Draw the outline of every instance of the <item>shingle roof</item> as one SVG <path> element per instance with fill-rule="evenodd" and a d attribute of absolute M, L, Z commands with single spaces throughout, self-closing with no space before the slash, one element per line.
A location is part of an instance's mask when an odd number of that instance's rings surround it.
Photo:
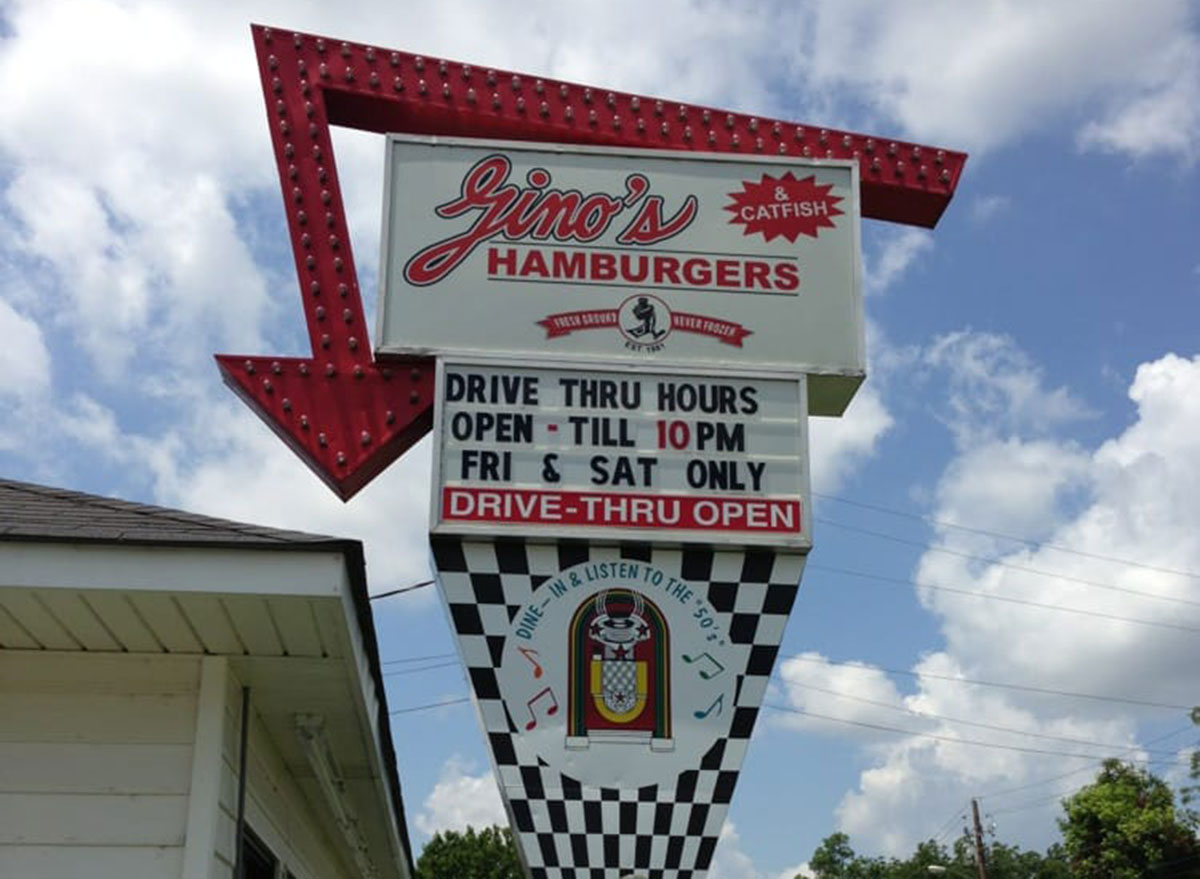
<path fill-rule="evenodd" d="M 194 514 L 187 512 L 0 478 L 0 540 L 69 541 L 146 544 L 223 546 L 248 548 L 313 549 L 345 544 L 344 540 L 326 536 L 271 528 Z"/>

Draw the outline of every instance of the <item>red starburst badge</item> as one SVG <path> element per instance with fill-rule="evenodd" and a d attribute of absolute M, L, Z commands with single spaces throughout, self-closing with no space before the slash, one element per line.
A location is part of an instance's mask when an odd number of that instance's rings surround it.
<path fill-rule="evenodd" d="M 761 233 L 768 243 L 779 235 L 794 243 L 801 234 L 816 238 L 820 228 L 833 228 L 835 224 L 832 218 L 844 214 L 836 205 L 843 198 L 831 195 L 833 184 L 817 184 L 813 175 L 798 180 L 789 170 L 779 178 L 764 173 L 760 183 L 744 182 L 742 192 L 728 193 L 734 203 L 724 208 L 734 214 L 729 223 L 744 225 L 743 235 Z"/>

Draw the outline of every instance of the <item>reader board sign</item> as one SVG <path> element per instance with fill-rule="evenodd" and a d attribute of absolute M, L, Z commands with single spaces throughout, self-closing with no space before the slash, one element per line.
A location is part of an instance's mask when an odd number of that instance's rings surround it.
<path fill-rule="evenodd" d="M 432 518 L 434 533 L 666 540 L 806 548 L 810 546 L 805 391 L 803 378 L 723 377 L 682 373 L 589 370 L 582 368 L 441 361 L 439 367 L 436 475 Z"/>
<path fill-rule="evenodd" d="M 379 356 L 440 354 L 630 364 L 649 369 L 668 367 L 810 375 L 809 401 L 813 414 L 840 415 L 865 375 L 862 308 L 859 278 L 859 220 L 857 164 L 847 160 L 810 160 L 425 138 L 394 135 L 388 137 L 378 341 Z"/>

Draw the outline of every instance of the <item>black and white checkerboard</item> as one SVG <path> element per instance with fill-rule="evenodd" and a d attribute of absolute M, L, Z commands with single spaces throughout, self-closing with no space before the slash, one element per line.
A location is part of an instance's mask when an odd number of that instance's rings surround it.
<path fill-rule="evenodd" d="M 533 879 L 617 879 L 631 875 L 655 879 L 702 879 L 710 864 L 799 583 L 804 557 L 799 554 L 760 549 L 667 548 L 649 545 L 595 546 L 579 542 L 539 544 L 517 540 L 482 540 L 437 536 L 430 539 L 440 582 L 495 763 L 509 815 Z M 734 710 L 728 712 L 727 730 L 694 767 L 680 772 L 673 783 L 638 786 L 635 779 L 623 787 L 592 787 L 551 768 L 526 746 L 502 699 L 497 674 L 514 619 L 545 582 L 564 570 L 585 561 L 637 560 L 665 570 L 704 592 L 728 634 L 728 656 L 737 674 Z"/>

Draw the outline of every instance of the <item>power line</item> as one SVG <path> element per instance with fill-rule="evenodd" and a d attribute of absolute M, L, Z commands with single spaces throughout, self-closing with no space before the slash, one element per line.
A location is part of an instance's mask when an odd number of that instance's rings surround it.
<path fill-rule="evenodd" d="M 411 585 L 380 593 L 373 594 L 368 596 L 369 600 L 375 600 L 402 594 L 435 584 L 436 580 L 430 579 L 429 580 L 421 581 Z"/>
<path fill-rule="evenodd" d="M 1031 539 L 971 526 L 963 525 L 932 517 L 818 492 L 812 492 L 813 496 L 860 508 L 895 516 L 921 521 L 937 526 L 1012 541 L 1030 546 L 1144 569 L 1162 573 L 1200 579 L 1200 573 L 1154 565 L 1147 563 L 1082 550 L 1057 544 L 1047 543 Z"/>
<path fill-rule="evenodd" d="M 1086 766 L 1060 774 L 1025 784 L 981 795 L 981 799 L 993 799 L 1055 782 L 1084 772 L 1092 771 L 1105 761 L 1097 760 Z M 1191 731 L 1194 727 L 1189 724 L 1145 742 L 1146 746 L 1155 744 L 1185 732 Z M 1129 748 L 1125 753 L 1132 753 L 1144 747 L 1140 745 Z"/>
<path fill-rule="evenodd" d="M 1123 622 L 1200 634 L 1200 628 L 1161 621 L 1140 619 L 1079 608 L 1066 607 L 1007 596 L 931 584 L 905 579 L 856 571 L 810 562 L 807 566 L 810 570 L 819 570 L 866 579 L 905 585 L 977 598 L 997 601 Z"/>
<path fill-rule="evenodd" d="M 991 687 L 1090 700 L 1134 705 L 1178 711 L 1190 712 L 1193 706 L 1189 706 L 1123 698 L 1099 694 L 1091 694 L 1051 689 L 1018 684 L 986 681 L 932 673 L 865 665 L 855 662 L 842 662 L 821 658 L 798 655 L 790 657 L 788 661 L 802 661 L 844 667 L 866 671 L 878 671 L 917 678 L 926 678 L 956 683 Z"/>
<path fill-rule="evenodd" d="M 1157 739 L 1145 745 L 1132 745 L 1103 743 L 1018 729 L 916 710 L 862 697 L 836 690 L 798 682 L 777 674 L 772 676 L 786 685 L 828 694 L 840 698 L 875 706 L 924 719 L 964 725 L 998 732 L 1103 749 L 1115 749 L 1120 754 L 1141 751 L 1151 754 L 1175 756 L 1175 752 L 1149 748 Z M 460 666 L 458 660 L 411 668 L 384 673 L 384 677 L 389 677 Z M 1093 760 L 1109 758 L 1100 758 L 1090 754 Z M 1184 727 L 1179 732 L 1186 731 L 1192 727 Z M 988 796 L 999 796 L 998 792 Z"/>
<path fill-rule="evenodd" d="M 453 657 L 457 657 L 458 653 L 453 652 L 400 658 L 387 661 L 381 662 L 381 666 L 385 666 L 411 663 L 443 659 Z"/>
<path fill-rule="evenodd" d="M 456 660 L 411 668 L 401 669 L 385 672 L 381 675 L 385 678 L 399 676 L 445 668 L 454 667 L 461 667 L 461 663 L 456 659 Z"/>
<path fill-rule="evenodd" d="M 392 716 L 428 710 L 464 703 L 470 701 L 470 697 L 462 697 L 455 699 L 404 708 L 390 711 L 388 715 Z"/>
<path fill-rule="evenodd" d="M 1020 804 L 995 809 L 990 812 L 993 816 L 1014 813 L 1029 810 L 1077 793 L 1089 785 L 1085 784 Z M 1173 760 L 1149 761 L 1146 768 L 1169 765 L 1179 761 Z M 1077 771 L 1094 771 L 1094 766 L 1089 766 Z"/>
<path fill-rule="evenodd" d="M 1163 601 L 1191 606 L 1200 607 L 1199 601 L 1154 594 L 1065 574 L 1051 572 L 1010 563 L 994 557 L 982 556 L 942 547 L 931 545 L 926 542 L 913 540 L 874 530 L 826 519 L 822 517 L 812 517 L 815 522 L 905 545 L 917 547 L 930 552 L 935 552 L 980 562 L 1024 573 L 1051 578 L 1148 599 Z"/>
<path fill-rule="evenodd" d="M 835 717 L 805 710 L 771 703 L 764 703 L 762 707 L 848 725 L 955 744 L 998 749 L 1020 752 L 1083 759 L 1096 759 L 1094 755 L 1069 752 L 990 742 L 984 742 L 910 730 L 886 725 Z"/>
<path fill-rule="evenodd" d="M 965 808 L 958 808 L 952 814 L 949 819 L 942 824 L 934 837 L 934 842 L 940 842 L 944 836 L 953 830 L 955 823 L 959 820 L 965 820 Z"/>
<path fill-rule="evenodd" d="M 1119 744 L 1100 743 L 1082 739 L 1040 733 L 941 715 L 898 706 L 882 701 L 864 698 L 840 691 L 797 682 L 780 678 L 785 684 L 832 695 L 840 698 L 871 705 L 925 719 L 964 725 L 1015 735 L 1019 735 L 1103 749 L 1129 749 L 1129 744 Z M 1144 750 L 1148 753 L 1169 754 L 1174 755 L 1174 752 L 1135 747 L 1134 750 Z"/>

